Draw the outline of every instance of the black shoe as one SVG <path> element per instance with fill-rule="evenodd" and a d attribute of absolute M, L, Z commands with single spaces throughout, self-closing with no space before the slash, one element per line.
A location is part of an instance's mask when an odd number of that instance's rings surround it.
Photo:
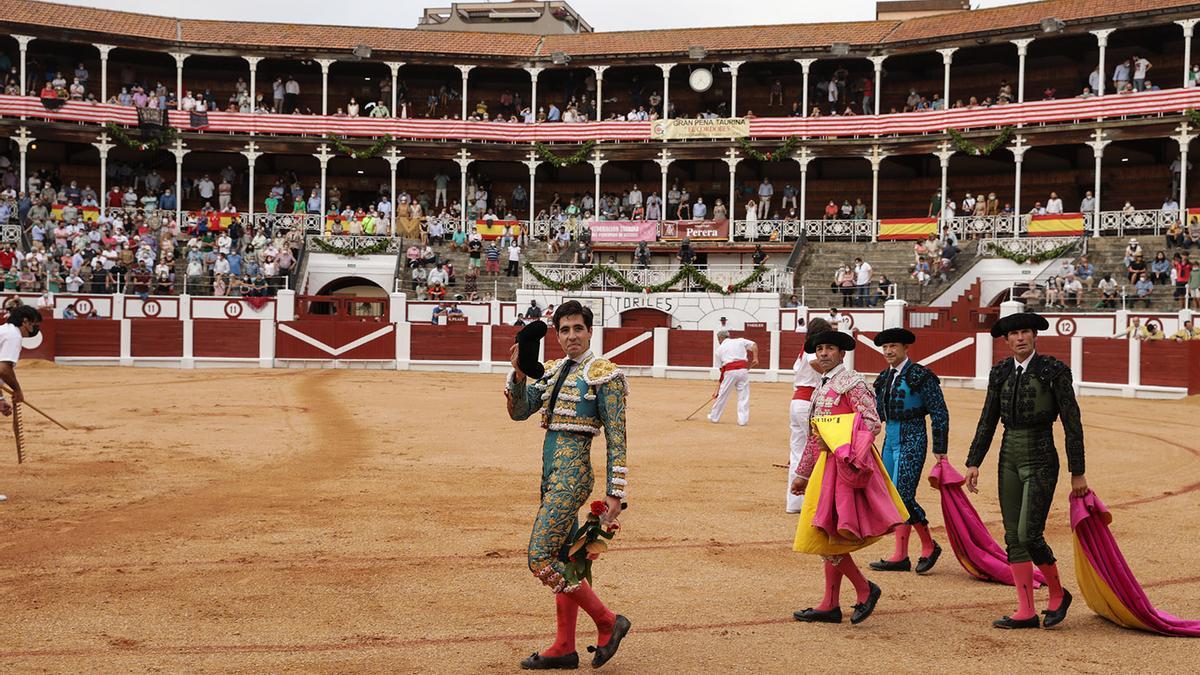
<path fill-rule="evenodd" d="M 915 569 L 916 573 L 922 575 L 927 573 L 934 567 L 942 552 L 941 546 L 934 542 L 934 549 L 928 557 L 920 557 Z"/>
<path fill-rule="evenodd" d="M 831 609 L 822 611 L 810 608 L 794 612 L 793 616 L 796 621 L 805 622 L 832 623 L 842 623 L 842 613 L 840 607 L 835 607 Z"/>
<path fill-rule="evenodd" d="M 1006 629 L 1016 629 L 1039 628 L 1039 620 L 1036 615 L 1028 619 L 1017 620 L 1013 619 L 1008 616 L 1005 616 L 1000 619 L 995 620 L 992 625 L 997 628 Z"/>
<path fill-rule="evenodd" d="M 866 620 L 872 613 L 881 595 L 881 589 L 872 582 L 869 582 L 869 594 L 867 600 L 862 603 L 854 605 L 854 611 L 851 617 L 851 623 L 856 625 Z"/>
<path fill-rule="evenodd" d="M 894 571 L 907 572 L 912 570 L 911 559 L 907 557 L 901 560 L 897 561 L 880 560 L 869 563 L 870 569 L 877 571 Z"/>
<path fill-rule="evenodd" d="M 1050 628 L 1059 624 L 1066 618 L 1067 613 L 1072 601 L 1072 595 L 1064 588 L 1063 597 L 1060 606 L 1057 610 L 1046 610 L 1041 613 L 1045 616 L 1042 626 L 1045 628 Z"/>
<path fill-rule="evenodd" d="M 617 615 L 612 633 L 607 644 L 600 646 L 589 646 L 587 651 L 596 653 L 592 661 L 592 668 L 599 668 L 609 661 L 615 654 L 622 640 L 631 628 L 631 622 L 625 617 L 621 615 Z"/>
<path fill-rule="evenodd" d="M 531 670 L 548 669 L 577 669 L 579 664 L 579 657 L 577 652 L 573 652 L 559 656 L 543 656 L 536 652 L 530 656 L 521 661 L 520 665 L 521 669 Z"/>

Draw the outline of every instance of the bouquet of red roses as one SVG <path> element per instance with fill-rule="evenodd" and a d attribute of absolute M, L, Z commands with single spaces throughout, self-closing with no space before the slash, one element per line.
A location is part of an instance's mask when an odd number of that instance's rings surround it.
<path fill-rule="evenodd" d="M 590 507 L 590 512 L 582 526 L 577 530 L 574 541 L 568 551 L 568 561 L 565 566 L 565 578 L 569 586 L 576 586 L 584 580 L 592 582 L 591 564 L 609 549 L 606 540 L 612 540 L 620 525 L 614 521 L 606 525 L 601 522 L 601 518 L 609 509 L 604 501 L 593 501 Z"/>

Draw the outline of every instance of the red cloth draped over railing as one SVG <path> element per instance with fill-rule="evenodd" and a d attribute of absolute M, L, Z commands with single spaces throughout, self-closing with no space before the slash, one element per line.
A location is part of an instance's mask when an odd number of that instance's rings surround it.
<path fill-rule="evenodd" d="M 750 122 L 752 138 L 816 137 L 865 137 L 942 132 L 946 129 L 981 129 L 1010 125 L 1087 121 L 1182 111 L 1200 107 L 1200 87 L 1077 99 L 1039 101 L 980 108 L 864 116 L 808 118 L 753 118 Z M 650 140 L 651 122 L 605 122 L 528 124 L 424 119 L 407 119 L 209 112 L 205 131 L 229 133 L 266 133 L 322 136 L 327 133 L 352 137 L 376 137 L 390 134 L 397 138 L 494 141 L 528 143 L 538 141 L 579 142 L 583 141 Z M 37 97 L 0 96 L 0 116 L 97 123 L 112 122 L 127 126 L 137 126 L 137 108 L 110 104 L 97 104 L 71 101 L 56 110 L 47 110 Z M 191 127 L 188 112 L 171 111 L 169 115 L 172 126 L 185 130 Z"/>

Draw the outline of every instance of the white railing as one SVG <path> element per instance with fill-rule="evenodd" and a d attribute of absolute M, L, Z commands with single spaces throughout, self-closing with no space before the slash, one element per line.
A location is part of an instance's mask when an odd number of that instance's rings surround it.
<path fill-rule="evenodd" d="M 986 257 L 999 255 L 1001 252 L 1030 257 L 1058 249 L 1069 244 L 1082 244 L 1083 249 L 1081 254 L 1086 254 L 1087 246 L 1087 237 L 1017 237 L 998 239 L 983 239 L 978 242 L 978 255 Z M 1074 249 L 1067 249 L 1070 256 L 1075 257 Z"/>
<path fill-rule="evenodd" d="M 1157 209 L 1155 210 L 1105 211 L 1100 213 L 1100 236 L 1108 235 L 1123 236 L 1127 233 L 1163 235 L 1171 225 L 1180 222 L 1181 216 L 1180 211 L 1164 211 Z M 1094 234 L 1093 214 L 1085 214 L 1088 234 Z"/>
<path fill-rule="evenodd" d="M 554 288 L 545 284 L 527 270 L 523 272 L 522 284 L 524 289 L 554 290 L 563 285 L 572 286 L 581 282 L 592 272 L 592 266 L 551 263 L 534 263 L 533 267 L 537 273 L 551 282 Z M 679 272 L 679 267 L 674 265 L 652 265 L 647 267 L 629 266 L 609 266 L 640 289 L 667 283 Z M 789 268 L 768 268 L 757 281 L 745 288 L 743 292 L 769 292 L 776 293 L 791 292 L 794 282 L 794 271 Z M 756 271 L 754 267 L 737 265 L 710 265 L 696 268 L 706 277 L 723 288 L 742 282 Z M 623 290 L 615 276 L 603 272 L 596 275 L 584 287 L 571 290 Z M 704 291 L 704 287 L 689 281 L 680 281 L 669 289 L 675 291 Z"/>
<path fill-rule="evenodd" d="M 298 213 L 254 213 L 252 222 L 257 231 L 268 227 L 272 233 L 287 232 L 298 229 L 307 234 L 322 234 L 322 219 L 320 214 Z"/>
<path fill-rule="evenodd" d="M 993 238 L 1012 237 L 1018 234 L 1018 221 L 1024 221 L 1009 213 L 1008 215 L 968 216 L 956 217 L 950 220 L 949 225 L 953 233 L 960 238 L 967 238 L 988 237 Z"/>
<path fill-rule="evenodd" d="M 734 233 L 735 239 L 753 242 L 760 241 L 794 241 L 800 238 L 804 227 L 799 219 L 791 220 L 759 220 L 752 223 L 745 220 L 734 221 Z"/>
<path fill-rule="evenodd" d="M 313 253 L 330 253 L 328 249 L 343 250 L 350 252 L 364 251 L 372 249 L 381 242 L 388 242 L 382 250 L 372 251 L 372 255 L 398 255 L 403 252 L 404 239 L 400 237 L 391 237 L 360 235 L 309 235 L 306 239 L 306 251 Z"/>
<path fill-rule="evenodd" d="M 877 221 L 873 220 L 805 220 L 805 237 L 810 240 L 823 241 L 871 241 L 874 233 L 877 228 Z"/>

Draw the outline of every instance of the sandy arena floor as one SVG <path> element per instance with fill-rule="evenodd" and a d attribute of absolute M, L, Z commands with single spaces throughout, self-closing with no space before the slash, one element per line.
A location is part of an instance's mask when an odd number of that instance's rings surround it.
<path fill-rule="evenodd" d="M 0 633 L 0 667 L 7 671 L 139 671 L 512 672 L 520 658 L 547 644 L 553 630 L 552 597 L 526 571 L 524 549 L 536 505 L 541 433 L 535 421 L 509 422 L 500 392 L 503 376 L 333 371 L 184 371 L 60 367 L 23 361 L 18 371 L 30 400 L 82 430 L 65 433 L 26 413 L 29 462 L 19 467 L 10 448 L 0 484 L 9 501 L 0 506 L 3 629 Z M 732 405 L 722 425 L 679 421 L 712 391 L 709 383 L 635 379 L 630 406 L 631 507 L 612 552 L 596 565 L 598 591 L 635 626 L 608 672 L 995 671 L 1194 672 L 1198 643 L 1122 630 L 1093 615 L 1080 598 L 1061 630 L 1006 633 L 989 627 L 1015 601 L 1010 588 L 974 581 L 957 565 L 939 526 L 934 532 L 948 550 L 931 576 L 873 573 L 884 592 L 875 616 L 859 627 L 796 624 L 790 613 L 818 602 L 822 584 L 818 560 L 789 552 L 795 517 L 783 513 L 788 385 L 755 385 L 751 427 L 736 427 Z M 1084 399 L 1090 482 L 1115 513 L 1114 530 L 1137 574 L 1160 609 L 1200 619 L 1200 462 L 1195 437 L 1196 401 L 1153 402 Z M 983 396 L 950 388 L 952 458 L 960 468 Z M 1048 532 L 1069 589 L 1075 587 L 1064 478 Z M 993 451 L 976 506 L 998 534 Z M 941 520 L 935 494 L 926 486 L 921 491 L 935 524 Z M 890 539 L 858 555 L 862 563 L 890 552 Z M 581 651 L 595 636 L 582 615 L 578 642 Z M 854 602 L 847 583 L 842 605 Z M 604 461 L 601 438 L 593 458 Z"/>

